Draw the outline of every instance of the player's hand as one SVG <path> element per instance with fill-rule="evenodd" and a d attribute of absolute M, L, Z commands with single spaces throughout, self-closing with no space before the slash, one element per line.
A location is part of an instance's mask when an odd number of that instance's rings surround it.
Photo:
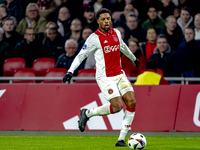
<path fill-rule="evenodd" d="M 64 75 L 63 80 L 64 84 L 67 80 L 69 84 L 70 82 L 70 81 L 73 75 L 71 72 L 68 72 Z"/>
<path fill-rule="evenodd" d="M 134 66 L 139 67 L 140 63 L 138 59 L 137 59 L 133 62 Z"/>

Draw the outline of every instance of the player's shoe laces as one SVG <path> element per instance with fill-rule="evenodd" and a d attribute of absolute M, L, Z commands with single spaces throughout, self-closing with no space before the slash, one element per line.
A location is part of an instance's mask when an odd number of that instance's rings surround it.
<path fill-rule="evenodd" d="M 80 110 L 80 120 L 78 121 L 79 129 L 82 133 L 85 129 L 86 125 L 86 124 L 89 119 L 90 118 L 86 116 L 86 113 L 87 109 L 84 109 Z"/>
<path fill-rule="evenodd" d="M 124 140 L 119 140 L 121 141 L 117 141 L 115 145 L 115 146 L 128 147 L 126 143 L 125 144 Z"/>

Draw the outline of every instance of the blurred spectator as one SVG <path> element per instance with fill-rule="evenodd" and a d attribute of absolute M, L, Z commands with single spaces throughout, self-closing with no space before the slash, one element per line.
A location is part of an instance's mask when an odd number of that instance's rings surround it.
<path fill-rule="evenodd" d="M 14 16 L 16 18 L 17 22 L 17 24 L 19 23 L 24 16 L 24 13 L 23 8 L 21 2 L 21 0 L 6 0 L 4 3 L 8 9 L 8 12 L 9 16 Z"/>
<path fill-rule="evenodd" d="M 150 5 L 147 13 L 149 17 L 149 19 L 148 19 L 144 22 L 142 24 L 142 28 L 146 30 L 149 28 L 153 28 L 155 29 L 157 34 L 158 34 L 164 29 L 165 25 L 165 20 L 161 18 L 158 17 L 158 8 L 154 5 Z"/>
<path fill-rule="evenodd" d="M 196 76 L 195 73 L 199 71 L 195 69 L 198 68 L 199 64 L 199 63 L 196 62 L 199 60 L 200 42 L 200 40 L 196 40 L 194 39 L 195 35 L 195 32 L 193 28 L 191 27 L 187 27 L 185 30 L 184 37 L 185 35 L 185 40 L 182 42 L 178 48 L 178 52 L 181 60 L 182 72 L 182 76 L 185 77 L 192 77 Z"/>
<path fill-rule="evenodd" d="M 8 58 L 9 44 L 3 40 L 4 31 L 0 26 L 0 76 L 3 76 L 3 64 L 6 58 Z"/>
<path fill-rule="evenodd" d="M 72 21 L 72 22 L 70 26 L 70 30 L 72 30 L 66 34 L 63 38 L 65 44 L 66 39 L 67 40 L 68 39 L 73 39 L 79 43 L 82 39 L 81 33 L 82 31 L 82 23 L 80 19 L 76 18 Z"/>
<path fill-rule="evenodd" d="M 160 0 L 162 1 L 158 1 L 158 9 L 159 7 L 158 16 L 159 16 L 163 19 L 166 19 L 169 15 L 173 15 L 175 7 L 175 4 L 170 0 Z"/>
<path fill-rule="evenodd" d="M 88 6 L 89 2 L 91 2 L 91 0 L 83 0 L 83 6 L 84 8 Z"/>
<path fill-rule="evenodd" d="M 4 29 L 4 41 L 8 43 L 10 45 L 9 48 L 9 57 L 12 57 L 13 55 L 15 45 L 23 39 L 23 35 L 22 35 L 15 31 L 15 27 L 14 23 L 13 18 L 9 17 L 5 19 L 4 20 L 2 24 L 2 28 Z"/>
<path fill-rule="evenodd" d="M 46 51 L 44 46 L 38 41 L 36 40 L 35 35 L 36 34 L 33 28 L 32 27 L 28 27 L 25 31 L 24 38 L 23 40 L 16 44 L 14 52 L 14 57 L 19 57 L 24 58 L 25 62 L 26 62 L 26 66 L 27 68 L 31 68 L 33 63 L 35 59 L 42 57 L 44 57 L 43 52 Z"/>
<path fill-rule="evenodd" d="M 55 12 L 57 6 L 56 5 L 54 1 L 55 0 L 38 0 L 39 13 L 40 15 L 41 16 L 45 18 L 46 18 L 46 20 L 50 21 L 53 13 Z"/>
<path fill-rule="evenodd" d="M 167 36 L 168 42 L 170 46 L 173 50 L 177 50 L 183 38 L 183 33 L 179 26 L 177 26 L 177 22 L 175 17 L 172 15 L 171 15 L 167 17 L 166 20 L 165 24 L 165 28 L 162 32 L 163 34 Z"/>
<path fill-rule="evenodd" d="M 112 13 L 114 9 L 114 8 L 111 2 L 107 0 L 92 0 L 88 5 L 92 6 L 94 9 L 95 14 L 100 8 L 106 8 L 110 10 Z"/>
<path fill-rule="evenodd" d="M 124 41 L 125 35 L 125 31 L 123 27 L 119 26 L 117 26 L 116 29 L 118 29 L 120 31 L 122 40 Z"/>
<path fill-rule="evenodd" d="M 114 8 L 113 12 L 118 11 L 124 11 L 125 5 L 125 0 L 115 0 L 117 1 L 112 1 L 112 4 Z"/>
<path fill-rule="evenodd" d="M 66 7 L 61 7 L 59 11 L 58 18 L 57 17 L 58 32 L 63 36 L 69 32 L 70 32 L 70 27 L 72 19 L 71 20 L 71 15 L 68 8 Z"/>
<path fill-rule="evenodd" d="M 43 32 L 39 32 L 41 33 L 36 34 L 36 39 L 40 41 L 41 43 L 45 43 L 47 37 L 47 33 L 50 28 L 53 28 L 58 29 L 58 27 L 56 23 L 51 21 L 49 21 L 46 25 L 46 30 Z M 60 35 L 61 37 L 60 33 L 56 32 Z"/>
<path fill-rule="evenodd" d="M 96 61 L 93 53 L 89 55 L 86 60 L 84 67 L 84 69 L 96 69 Z"/>
<path fill-rule="evenodd" d="M 184 7 L 185 7 L 189 8 L 191 12 L 190 12 L 193 17 L 198 11 L 199 9 L 199 3 L 198 2 L 200 1 L 194 0 L 178 0 L 179 2 L 178 6 L 180 9 Z"/>
<path fill-rule="evenodd" d="M 149 5 L 156 4 L 158 0 L 125 0 L 126 4 L 132 4 L 134 7 L 135 8 L 138 10 L 139 14 L 138 18 L 142 21 L 140 22 L 143 22 L 148 19 L 147 13 Z"/>
<path fill-rule="evenodd" d="M 82 33 L 82 39 L 78 44 L 78 48 L 77 52 L 79 52 L 81 49 L 87 38 L 95 31 L 94 28 L 91 27 L 91 26 L 87 26 L 83 28 Z"/>
<path fill-rule="evenodd" d="M 138 19 L 136 15 L 132 12 L 130 12 L 127 16 L 126 26 L 125 31 L 125 37 L 124 41 L 126 44 L 129 38 L 133 38 L 133 37 L 138 39 L 139 42 L 145 42 L 146 40 L 146 32 L 140 25 L 138 21 Z"/>
<path fill-rule="evenodd" d="M 26 9 L 26 17 L 21 20 L 16 29 L 16 31 L 22 34 L 24 34 L 26 29 L 29 27 L 35 28 L 34 29 L 36 34 L 37 33 L 44 32 L 46 28 L 47 20 L 43 17 L 39 15 L 39 9 L 37 4 L 35 3 L 29 3 L 29 4 Z"/>
<path fill-rule="evenodd" d="M 148 62 L 149 58 L 154 51 L 156 47 L 157 43 L 156 42 L 157 35 L 156 32 L 154 28 L 149 28 L 147 31 L 147 42 L 144 42 L 140 43 L 141 47 L 142 50 L 145 57 Z"/>
<path fill-rule="evenodd" d="M 181 75 L 181 62 L 179 56 L 177 52 L 171 49 L 170 45 L 168 44 L 167 37 L 163 34 L 161 34 L 157 36 L 157 46 L 153 53 L 150 57 L 149 60 L 156 62 L 158 68 L 162 69 L 163 71 L 164 77 L 180 77 Z"/>
<path fill-rule="evenodd" d="M 0 28 L 2 25 L 2 23 L 4 19 L 8 17 L 9 11 L 8 13 L 8 9 L 5 4 L 0 4 Z"/>
<path fill-rule="evenodd" d="M 197 13 L 194 18 L 194 26 L 195 28 L 194 27 L 195 33 L 195 40 L 200 40 L 200 13 Z"/>
<path fill-rule="evenodd" d="M 192 17 L 190 11 L 188 7 L 184 7 L 180 9 L 182 10 L 181 11 L 180 16 L 177 21 L 178 26 L 181 28 L 183 33 L 184 33 L 184 31 L 187 27 L 195 25 L 194 24 L 193 19 L 193 15 Z"/>
<path fill-rule="evenodd" d="M 25 13 L 23 13 L 25 16 L 26 7 L 27 7 L 29 3 L 37 3 L 38 0 L 20 0 L 21 2 L 22 8 L 23 6 L 23 12 Z"/>
<path fill-rule="evenodd" d="M 66 7 L 68 8 L 71 15 L 71 17 L 72 19 L 77 18 L 81 18 L 82 14 L 83 16 L 84 9 L 83 4 L 83 0 L 54 0 L 57 6 L 57 8 L 55 12 L 53 13 L 54 15 L 53 19 L 54 17 L 54 21 L 56 17 L 57 18 L 59 10 L 61 9 L 59 8 Z"/>
<path fill-rule="evenodd" d="M 92 27 L 88 26 L 84 27 L 84 28 L 82 32 L 82 36 L 83 40 L 80 42 L 79 43 L 79 47 L 78 45 L 79 49 L 78 47 L 78 52 L 80 51 L 87 38 L 94 32 L 94 29 Z M 96 62 L 94 56 L 94 55 L 93 53 L 89 55 L 86 59 L 86 61 L 84 67 L 86 69 L 90 68 L 94 68 L 95 70 L 96 66 Z"/>
<path fill-rule="evenodd" d="M 114 27 L 119 26 L 126 27 L 127 15 L 131 12 L 133 12 L 138 18 L 138 11 L 134 8 L 132 4 L 127 4 L 124 8 L 124 10 L 122 14 L 121 14 L 119 19 L 113 21 L 114 25 Z"/>
<path fill-rule="evenodd" d="M 148 61 L 146 64 L 145 68 L 147 69 L 141 74 L 137 76 L 137 79 L 135 83 L 133 84 L 136 85 L 169 85 L 169 82 L 164 79 L 162 75 L 161 77 L 161 75 L 156 73 L 157 69 L 157 64 L 153 61 Z"/>
<path fill-rule="evenodd" d="M 173 14 L 176 19 L 178 19 L 180 16 L 181 9 L 179 7 L 175 7 Z"/>
<path fill-rule="evenodd" d="M 45 48 L 46 51 L 42 54 L 46 57 L 49 57 L 54 59 L 55 61 L 56 62 L 58 58 L 61 54 L 65 52 L 63 48 L 63 44 L 62 46 L 61 41 L 62 38 L 59 33 L 58 34 L 57 28 L 48 28 L 48 30 L 46 30 L 46 35 L 43 40 L 42 43 L 45 47 L 48 47 L 48 49 Z"/>
<path fill-rule="evenodd" d="M 72 63 L 76 56 L 76 53 L 78 46 L 77 40 L 76 42 L 74 39 L 68 39 L 65 44 L 65 51 L 66 53 L 61 54 L 58 58 L 57 63 L 56 61 L 56 66 L 54 67 L 59 68 L 64 68 L 68 70 L 70 67 Z M 76 76 L 79 70 L 84 68 L 84 64 L 85 62 L 84 60 L 74 72 L 74 76 Z"/>
<path fill-rule="evenodd" d="M 92 27 L 96 30 L 99 26 L 95 18 L 94 8 L 91 6 L 89 4 L 85 9 L 83 17 L 84 15 L 84 17 L 82 21 L 82 25 L 83 27 L 87 26 L 91 26 Z"/>
<path fill-rule="evenodd" d="M 135 38 L 130 38 L 128 41 L 128 46 L 130 50 L 135 56 L 139 61 L 140 62 L 140 66 L 137 68 L 129 58 L 123 54 L 121 59 L 122 69 L 126 69 L 130 70 L 131 75 L 129 75 L 134 77 L 141 73 L 145 70 L 145 66 L 146 60 L 142 53 L 142 51 L 140 47 L 139 46 L 138 40 Z"/>

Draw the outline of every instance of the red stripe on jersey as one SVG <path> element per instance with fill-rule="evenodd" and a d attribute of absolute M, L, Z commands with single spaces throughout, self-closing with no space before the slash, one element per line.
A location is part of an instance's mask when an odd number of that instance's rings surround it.
<path fill-rule="evenodd" d="M 115 76 L 123 73 L 121 68 L 120 57 L 120 44 L 119 39 L 115 31 L 111 28 L 110 27 L 110 32 L 108 33 L 103 32 L 98 29 L 98 30 L 94 32 L 99 36 L 100 43 L 103 51 L 105 63 L 105 68 L 107 78 L 108 77 Z"/>

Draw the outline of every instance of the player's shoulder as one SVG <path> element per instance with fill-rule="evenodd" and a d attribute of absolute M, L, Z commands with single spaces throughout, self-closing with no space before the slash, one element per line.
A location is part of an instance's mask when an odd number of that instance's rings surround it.
<path fill-rule="evenodd" d="M 118 34 L 120 34 L 120 32 L 117 28 L 113 28 L 114 31 Z"/>
<path fill-rule="evenodd" d="M 94 33 L 92 33 L 87 39 L 87 40 L 92 41 L 94 41 L 97 37 L 98 39 L 98 35 Z"/>
<path fill-rule="evenodd" d="M 119 30 L 117 28 L 113 28 L 113 30 L 118 34 L 116 35 L 121 36 L 121 34 Z"/>

